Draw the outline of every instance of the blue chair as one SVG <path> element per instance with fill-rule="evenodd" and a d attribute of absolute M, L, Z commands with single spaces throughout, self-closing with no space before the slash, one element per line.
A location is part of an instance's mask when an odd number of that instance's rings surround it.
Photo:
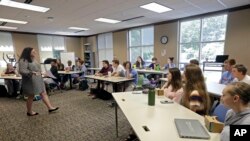
<path fill-rule="evenodd" d="M 225 123 L 224 122 L 226 114 L 229 109 L 222 104 L 219 104 L 214 110 L 212 114 L 212 116 L 217 116 L 218 121 Z"/>

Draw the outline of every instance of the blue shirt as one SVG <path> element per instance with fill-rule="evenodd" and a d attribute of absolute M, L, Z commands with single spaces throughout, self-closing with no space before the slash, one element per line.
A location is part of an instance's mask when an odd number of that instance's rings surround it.
<path fill-rule="evenodd" d="M 176 67 L 174 63 L 170 63 L 172 64 L 167 64 L 164 66 L 164 70 L 165 68 L 167 71 L 167 69 Z"/>
<path fill-rule="evenodd" d="M 234 78 L 231 72 L 227 71 L 225 71 L 225 73 L 224 71 L 220 80 L 220 84 L 225 84 L 226 85 L 231 83 L 232 81 L 233 83 Z"/>
<path fill-rule="evenodd" d="M 135 85 L 137 84 L 138 80 L 138 74 L 136 70 L 135 69 L 131 69 L 129 73 L 129 74 L 133 76 L 131 77 L 135 79 L 133 81 Z M 128 75 L 128 73 L 126 70 L 125 72 L 125 77 L 129 76 Z"/>

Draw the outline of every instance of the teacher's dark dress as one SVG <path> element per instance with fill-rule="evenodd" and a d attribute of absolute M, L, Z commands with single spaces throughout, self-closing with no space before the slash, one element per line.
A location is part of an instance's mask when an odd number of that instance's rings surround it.
<path fill-rule="evenodd" d="M 41 72 L 40 63 L 39 65 L 36 61 L 30 62 L 29 62 L 26 60 L 21 59 L 19 62 L 19 72 L 22 76 L 22 84 L 23 94 L 26 96 L 31 96 L 35 95 L 40 94 L 44 91 L 45 91 L 45 87 L 44 82 L 42 76 L 43 75 L 35 75 L 31 72 Z"/>

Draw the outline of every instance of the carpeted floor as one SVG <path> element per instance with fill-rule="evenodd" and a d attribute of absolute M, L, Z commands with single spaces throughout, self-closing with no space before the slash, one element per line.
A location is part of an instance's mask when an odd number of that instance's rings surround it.
<path fill-rule="evenodd" d="M 39 116 L 30 117 L 26 116 L 26 108 L 24 100 L 17 100 L 13 98 L 0 98 L 0 141 L 119 141 L 123 140 L 127 136 L 131 129 L 129 124 L 122 112 L 118 109 L 119 136 L 117 139 L 115 132 L 115 109 L 107 106 L 108 101 L 105 101 L 97 99 L 93 100 L 87 96 L 87 92 L 75 90 L 65 91 L 62 93 L 55 93 L 49 97 L 54 106 L 60 106 L 60 109 L 57 113 L 49 114 L 45 106 L 41 101 L 37 101 L 33 103 L 33 110 L 39 113 Z"/>

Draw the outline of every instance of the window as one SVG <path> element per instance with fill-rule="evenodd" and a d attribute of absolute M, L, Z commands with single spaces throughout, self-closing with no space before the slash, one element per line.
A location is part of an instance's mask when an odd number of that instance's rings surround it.
<path fill-rule="evenodd" d="M 99 67 L 102 67 L 102 61 L 104 60 L 108 60 L 110 64 L 113 59 L 113 37 L 112 33 L 107 33 L 105 34 L 99 34 L 98 37 L 98 49 L 99 63 Z"/>
<path fill-rule="evenodd" d="M 179 45 L 180 49 L 179 56 L 180 64 L 184 64 L 189 62 L 189 60 L 193 59 L 197 59 L 201 62 L 205 61 L 206 60 L 211 61 L 215 61 L 215 59 L 216 55 L 220 55 L 224 54 L 224 46 L 226 30 L 227 16 L 226 14 L 222 15 L 219 15 L 211 17 L 207 17 L 199 19 L 197 19 L 189 21 L 184 21 L 180 23 L 180 40 Z"/>
<path fill-rule="evenodd" d="M 60 58 L 60 52 L 61 52 L 65 51 L 64 38 L 65 37 L 57 36 L 52 36 L 42 35 L 38 35 L 38 42 L 40 54 L 41 63 L 42 62 L 47 58 Z"/>
<path fill-rule="evenodd" d="M 4 32 L 0 32 L 0 68 L 2 69 L 6 68 L 6 63 L 3 58 L 3 53 L 4 55 L 4 57 L 9 64 L 9 61 L 6 56 L 7 55 L 13 56 L 14 54 L 14 49 L 13 44 L 12 37 L 11 33 Z M 1 72 L 3 71 L 1 70 L 0 70 Z"/>
<path fill-rule="evenodd" d="M 141 56 L 145 62 L 151 62 L 152 56 L 153 58 L 154 42 L 154 30 L 153 26 L 151 26 L 149 27 L 139 28 L 130 30 L 129 33 L 129 51 L 130 61 L 133 63 L 135 63 L 138 56 Z"/>

